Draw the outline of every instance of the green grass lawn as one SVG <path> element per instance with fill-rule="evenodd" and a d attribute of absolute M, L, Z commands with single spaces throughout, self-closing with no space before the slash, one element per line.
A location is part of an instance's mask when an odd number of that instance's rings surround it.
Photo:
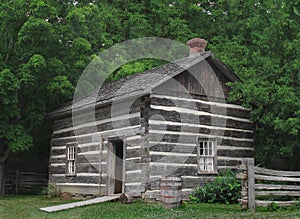
<path fill-rule="evenodd" d="M 43 212 L 39 210 L 40 207 L 44 207 L 67 203 L 57 198 L 48 198 L 44 196 L 5 196 L 0 198 L 0 219 L 6 218 L 10 219 L 19 218 L 21 219 L 34 218 L 87 218 L 136 218 L 140 219 L 153 218 L 182 218 L 186 219 L 195 218 L 262 218 L 300 218 L 300 209 L 286 210 L 279 210 L 272 212 L 265 212 L 261 210 L 254 213 L 250 211 L 242 211 L 239 205 L 207 204 L 184 204 L 180 207 L 174 210 L 166 209 L 157 203 L 146 203 L 142 201 L 137 201 L 131 204 L 124 205 L 117 202 L 110 202 L 81 207 L 58 212 L 50 213 Z"/>

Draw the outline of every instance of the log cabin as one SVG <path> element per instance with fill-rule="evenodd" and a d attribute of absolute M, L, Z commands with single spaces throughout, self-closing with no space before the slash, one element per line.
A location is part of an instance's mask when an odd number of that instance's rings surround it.
<path fill-rule="evenodd" d="M 73 106 L 67 105 L 53 112 L 49 116 L 53 121 L 53 131 L 51 143 L 49 170 L 49 182 L 55 184 L 58 191 L 98 196 L 122 193 L 146 199 L 160 200 L 160 179 L 164 176 L 180 176 L 182 180 L 182 197 L 186 200 L 194 188 L 214 180 L 220 170 L 229 168 L 235 170 L 244 158 L 253 157 L 253 135 L 252 124 L 249 119 L 250 111 L 237 103 L 228 102 L 229 92 L 228 82 L 240 82 L 240 80 L 229 67 L 215 57 L 211 51 L 205 51 L 206 41 L 197 37 L 187 41 L 190 48 L 190 56 L 183 59 L 105 84 L 101 87 L 93 104 L 94 112 L 92 116 L 87 115 L 85 107 L 89 105 L 89 97 Z M 79 121 L 73 125 L 72 110 L 78 110 L 77 116 Z"/>

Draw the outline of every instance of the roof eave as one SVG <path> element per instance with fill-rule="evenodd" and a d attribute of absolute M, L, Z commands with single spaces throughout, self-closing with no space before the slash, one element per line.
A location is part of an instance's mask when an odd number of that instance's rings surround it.
<path fill-rule="evenodd" d="M 60 112 L 53 112 L 46 115 L 47 119 L 52 120 L 56 119 L 72 114 L 73 110 L 76 110 L 76 114 L 77 113 L 81 111 L 87 111 L 85 110 L 92 108 L 90 107 L 98 108 L 98 107 L 112 104 L 113 102 L 115 103 L 138 97 L 144 96 L 145 95 L 150 94 L 151 90 L 150 89 L 146 89 L 144 90 L 140 90 L 122 95 L 109 99 L 98 102 L 86 104 L 86 105 L 78 107 L 74 109 L 73 107 L 70 109 Z"/>

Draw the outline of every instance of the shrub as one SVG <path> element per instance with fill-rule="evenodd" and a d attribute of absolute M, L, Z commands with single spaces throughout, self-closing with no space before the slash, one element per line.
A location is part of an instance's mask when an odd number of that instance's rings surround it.
<path fill-rule="evenodd" d="M 43 191 L 42 189 L 41 195 L 48 195 L 46 196 L 50 198 L 54 197 L 58 197 L 59 195 L 57 191 L 57 189 L 55 185 L 56 184 L 49 183 L 47 189 L 46 187 Z"/>
<path fill-rule="evenodd" d="M 237 203 L 239 198 L 240 198 L 241 186 L 241 181 L 236 178 L 236 173 L 229 169 L 225 171 L 220 171 L 219 175 L 216 178 L 214 182 L 208 183 L 206 184 L 202 187 L 198 187 L 194 189 L 194 192 L 190 197 L 191 202 L 196 203 L 196 202 L 219 203 L 223 203 L 228 204 Z"/>

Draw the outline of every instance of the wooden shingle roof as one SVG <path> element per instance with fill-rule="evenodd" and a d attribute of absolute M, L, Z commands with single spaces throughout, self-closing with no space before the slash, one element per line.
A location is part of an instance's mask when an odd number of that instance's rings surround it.
<path fill-rule="evenodd" d="M 130 96 L 140 95 L 150 93 L 152 89 L 160 85 L 168 80 L 173 77 L 179 74 L 198 63 L 206 59 L 208 59 L 214 65 L 232 82 L 241 80 L 233 73 L 233 71 L 229 68 L 222 62 L 213 56 L 213 54 L 209 51 L 200 53 L 198 56 L 189 57 L 173 62 L 139 73 L 108 83 L 103 84 L 98 90 L 98 92 L 93 95 L 88 96 L 78 101 L 74 101 L 59 108 L 48 115 L 51 118 L 71 113 L 73 109 L 82 109 L 89 106 L 94 105 L 100 105 L 105 104 L 117 99 L 124 99 Z"/>

